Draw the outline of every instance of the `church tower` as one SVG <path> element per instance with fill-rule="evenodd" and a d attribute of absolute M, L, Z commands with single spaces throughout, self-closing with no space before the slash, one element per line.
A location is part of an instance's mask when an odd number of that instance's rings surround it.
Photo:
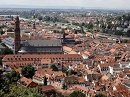
<path fill-rule="evenodd" d="M 18 15 L 15 19 L 15 23 L 14 36 L 14 52 L 16 55 L 20 47 L 20 41 L 21 43 L 20 36 L 20 23 Z"/>

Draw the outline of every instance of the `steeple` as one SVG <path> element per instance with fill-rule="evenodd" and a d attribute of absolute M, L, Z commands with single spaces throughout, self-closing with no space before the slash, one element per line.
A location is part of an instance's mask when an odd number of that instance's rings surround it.
<path fill-rule="evenodd" d="M 15 31 L 17 28 L 17 30 L 21 28 L 19 27 L 20 23 L 19 18 L 18 15 L 15 19 Z"/>
<path fill-rule="evenodd" d="M 14 53 L 16 54 L 18 51 L 20 47 L 20 41 L 21 43 L 20 36 L 20 23 L 18 15 L 15 19 L 15 23 L 14 36 Z"/>

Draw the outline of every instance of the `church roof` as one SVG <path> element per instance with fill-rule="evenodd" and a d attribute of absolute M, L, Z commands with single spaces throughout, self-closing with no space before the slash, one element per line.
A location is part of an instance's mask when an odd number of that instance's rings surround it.
<path fill-rule="evenodd" d="M 22 46 L 61 46 L 61 41 L 59 40 L 28 40 L 24 42 Z"/>
<path fill-rule="evenodd" d="M 38 52 L 45 53 L 43 52 L 48 53 L 60 53 L 58 52 L 62 53 L 63 49 L 62 51 L 62 45 L 60 40 L 28 40 L 24 42 L 23 43 L 21 46 L 20 50 L 17 52 L 22 53 L 26 53 L 24 52 L 32 53 L 35 52 L 33 53 Z"/>
<path fill-rule="evenodd" d="M 27 53 L 31 53 L 35 52 L 33 53 L 37 52 L 41 53 L 39 52 L 44 53 L 60 53 L 58 52 L 62 53 L 62 46 L 58 47 L 51 47 L 53 46 L 49 47 L 51 46 L 41 47 L 37 47 L 33 46 L 35 47 L 28 46 L 26 47 L 21 47 L 19 51 L 18 52 L 20 53 L 29 52 Z"/>

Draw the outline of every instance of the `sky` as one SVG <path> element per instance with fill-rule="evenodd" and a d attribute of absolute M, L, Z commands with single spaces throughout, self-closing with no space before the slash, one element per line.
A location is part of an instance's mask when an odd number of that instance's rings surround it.
<path fill-rule="evenodd" d="M 0 5 L 22 5 L 37 6 L 41 7 L 52 6 L 75 6 L 79 7 L 94 8 L 106 8 L 113 9 L 111 8 L 116 9 L 130 9 L 130 0 L 0 0 Z"/>

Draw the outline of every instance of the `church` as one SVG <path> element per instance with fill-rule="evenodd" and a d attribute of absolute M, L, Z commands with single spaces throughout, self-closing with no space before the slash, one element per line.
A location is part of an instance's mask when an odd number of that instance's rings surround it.
<path fill-rule="evenodd" d="M 15 19 L 15 23 L 14 38 L 14 53 L 16 54 L 18 53 L 25 54 L 23 53 L 27 54 L 26 53 L 30 54 L 28 53 L 32 54 L 36 53 L 43 54 L 62 54 L 63 52 L 62 44 L 60 39 L 52 40 L 27 40 L 23 42 L 21 42 L 20 35 L 20 21 L 18 15 Z"/>

